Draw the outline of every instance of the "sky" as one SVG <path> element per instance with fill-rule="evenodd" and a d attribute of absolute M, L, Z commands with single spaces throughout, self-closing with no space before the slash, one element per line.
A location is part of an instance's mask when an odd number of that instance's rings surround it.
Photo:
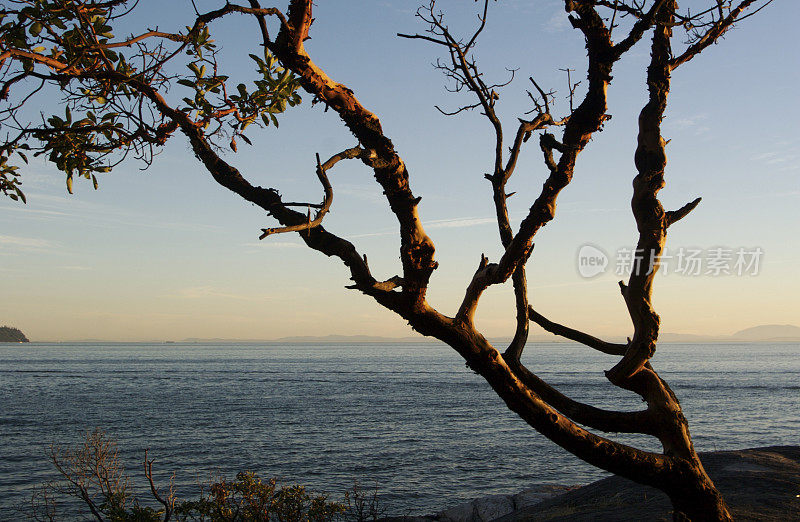
<path fill-rule="evenodd" d="M 0 323 L 19 327 L 34 341 L 97 339 L 133 341 L 197 338 L 269 339 L 298 335 L 414 335 L 408 325 L 358 292 L 345 289 L 349 277 L 343 265 L 303 246 L 296 235 L 280 234 L 259 242 L 260 228 L 276 225 L 261 211 L 218 186 L 193 157 L 183 136 L 176 135 L 147 171 L 130 161 L 101 177 L 99 191 L 76 181 L 74 195 L 67 194 L 63 174 L 37 160 L 23 170 L 27 205 L 0 199 Z M 800 324 L 797 227 L 800 223 L 800 147 L 797 136 L 800 107 L 795 90 L 800 81 L 794 38 L 800 3 L 779 0 L 729 33 L 725 39 L 675 71 L 664 130 L 669 160 L 661 201 L 670 210 L 702 195 L 702 205 L 669 231 L 666 265 L 656 279 L 654 301 L 665 332 L 723 335 L 760 324 Z M 432 67 L 441 50 L 424 42 L 400 39 L 395 34 L 424 31 L 409 1 L 318 2 L 308 48 L 313 59 L 333 78 L 349 86 L 364 105 L 377 114 L 410 172 L 412 190 L 422 198 L 419 210 L 440 264 L 431 281 L 429 302 L 443 313 L 453 316 L 482 253 L 495 262 L 501 255 L 488 182 L 482 177 L 492 167 L 493 139 L 488 122 L 476 112 L 446 118 L 435 110 L 471 102 L 467 96 L 447 93 L 443 76 Z M 630 335 L 631 325 L 617 286 L 638 236 L 629 206 L 638 113 L 646 98 L 644 77 L 649 51 L 644 40 L 616 65 L 609 93 L 609 112 L 613 117 L 579 157 L 573 182 L 560 196 L 555 220 L 537 234 L 535 252 L 527 267 L 531 302 L 544 316 L 599 336 Z M 582 36 L 568 25 L 561 1 L 504 0 L 491 5 L 487 27 L 476 52 L 487 78 L 505 79 L 506 68 L 518 68 L 516 81 L 501 91 L 498 106 L 509 136 L 530 105 L 526 98 L 527 77 L 533 75 L 545 89 L 556 89 L 555 116 L 567 114 L 565 67 L 582 80 L 586 61 Z M 319 201 L 323 196 L 314 174 L 315 152 L 325 157 L 357 144 L 332 111 L 310 106 L 308 96 L 300 107 L 282 116 L 280 128 L 248 133 L 253 143 L 225 156 L 254 184 L 277 188 L 290 201 Z M 335 200 L 325 226 L 350 240 L 366 255 L 377 278 L 399 274 L 397 225 L 370 170 L 359 162 L 343 162 L 331 172 Z M 531 140 L 509 185 L 512 224 L 516 227 L 540 189 L 546 172 L 535 140 Z M 258 31 L 240 19 L 211 26 L 226 67 L 235 72 L 246 70 Z M 482 299 L 475 323 L 489 337 L 513 335 L 513 293 L 507 285 L 489 289 Z M 190 1 L 160 2 L 157 22 L 145 13 L 153 0 L 143 0 L 130 25 L 116 34 L 135 32 L 145 26 L 174 29 L 190 23 Z M 474 3 L 453 1 L 440 2 L 452 30 L 466 35 L 476 24 Z M 587 278 L 578 253 L 608 260 L 604 271 Z M 219 2 L 202 0 L 200 10 L 213 8 Z M 702 259 L 698 275 L 687 259 Z"/>

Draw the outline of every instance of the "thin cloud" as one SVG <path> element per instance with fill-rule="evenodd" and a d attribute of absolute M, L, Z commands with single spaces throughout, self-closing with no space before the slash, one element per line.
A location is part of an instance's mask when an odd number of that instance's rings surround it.
<path fill-rule="evenodd" d="M 466 228 L 496 223 L 495 218 L 491 217 L 465 217 L 463 218 L 455 218 L 423 221 L 423 228 L 428 229 L 459 228 Z M 395 235 L 397 234 L 397 229 L 383 231 L 348 235 L 349 238 L 362 238 Z"/>
<path fill-rule="evenodd" d="M 220 298 L 244 301 L 262 301 L 266 299 L 271 299 L 267 296 L 261 295 L 249 295 L 232 293 L 223 291 L 210 286 L 197 286 L 180 289 L 177 293 L 166 296 L 172 298 L 195 300 L 193 299 Z"/>
<path fill-rule="evenodd" d="M 551 284 L 535 285 L 530 285 L 529 288 L 534 289 L 558 288 L 562 287 L 585 286 L 589 285 L 602 283 L 603 284 L 609 284 L 608 279 L 602 279 L 588 280 L 583 280 L 574 282 L 560 283 Z"/>
<path fill-rule="evenodd" d="M 35 238 L 6 235 L 0 235 L 0 246 L 4 249 L 23 251 L 45 251 L 54 249 L 57 245 L 51 241 Z"/>
<path fill-rule="evenodd" d="M 774 148 L 751 156 L 751 160 L 761 165 L 771 167 L 772 170 L 780 172 L 797 170 L 797 164 L 800 159 L 800 152 L 796 144 L 784 141 L 776 144 Z"/>
<path fill-rule="evenodd" d="M 705 128 L 703 122 L 705 122 L 709 117 L 707 113 L 700 113 L 689 117 L 679 117 L 675 119 L 670 119 L 665 122 L 665 127 L 677 130 L 683 130 Z"/>
<path fill-rule="evenodd" d="M 251 249 L 255 251 L 267 248 L 276 249 L 290 249 L 301 248 L 305 246 L 303 243 L 277 240 L 271 240 L 271 238 L 264 238 L 266 239 L 256 242 L 249 242 L 242 245 L 243 247 Z"/>
<path fill-rule="evenodd" d="M 495 218 L 491 217 L 484 217 L 482 218 L 459 218 L 429 221 L 426 226 L 426 228 L 434 229 L 439 228 L 464 228 L 496 223 Z"/>
<path fill-rule="evenodd" d="M 58 196 L 29 192 L 27 205 L 8 206 L 2 209 L 23 212 L 30 216 L 44 221 L 51 220 L 63 221 L 68 220 L 80 221 L 82 226 L 90 226 L 104 228 L 117 228 L 121 225 L 128 225 L 135 223 L 137 227 L 141 227 L 187 231 L 195 231 L 199 230 L 218 231 L 224 228 L 218 225 L 197 223 L 161 221 L 145 213 L 133 212 L 109 205 L 65 196 Z"/>
<path fill-rule="evenodd" d="M 544 24 L 544 31 L 548 33 L 558 33 L 569 29 L 570 27 L 567 16 L 562 8 L 553 13 L 549 19 Z"/>
<path fill-rule="evenodd" d="M 27 206 L 19 205 L 17 206 L 9 206 L 4 208 L 3 211 L 22 212 L 29 216 L 31 214 L 43 217 L 58 217 L 56 218 L 69 217 L 70 214 L 63 212 L 52 210 L 32 209 Z"/>

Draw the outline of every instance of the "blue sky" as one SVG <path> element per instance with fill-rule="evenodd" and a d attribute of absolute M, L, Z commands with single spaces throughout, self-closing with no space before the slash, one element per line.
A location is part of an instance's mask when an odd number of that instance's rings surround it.
<path fill-rule="evenodd" d="M 278 235 L 259 242 L 260 228 L 274 225 L 263 213 L 217 185 L 192 157 L 185 140 L 178 134 L 146 172 L 130 161 L 102 178 L 97 192 L 87 183 L 76 183 L 74 196 L 66 193 L 63 175 L 36 161 L 24 171 L 28 205 L 0 199 L 0 323 L 18 326 L 34 340 L 105 339 L 127 340 L 180 339 L 187 337 L 273 338 L 291 335 L 362 334 L 396 336 L 413 335 L 407 325 L 356 292 L 344 289 L 348 275 L 340 263 L 304 248 L 295 235 Z M 704 202 L 687 218 L 671 228 L 667 249 L 762 249 L 758 275 L 659 275 L 654 298 L 665 331 L 723 335 L 761 323 L 799 323 L 796 228 L 800 222 L 800 148 L 796 137 L 800 112 L 796 91 L 800 76 L 793 37 L 799 4 L 779 0 L 675 73 L 664 133 L 670 141 L 667 186 L 660 194 L 667 208 L 676 208 L 700 195 Z M 432 106 L 455 107 L 469 99 L 446 93 L 442 76 L 430 66 L 441 51 L 430 44 L 396 38 L 395 33 L 423 31 L 408 1 L 319 2 L 308 48 L 313 58 L 331 77 L 350 86 L 362 102 L 376 113 L 410 171 L 413 191 L 423 197 L 419 211 L 436 246 L 440 266 L 432 280 L 429 301 L 444 313 L 453 314 L 482 252 L 495 261 L 500 253 L 488 183 L 482 178 L 493 162 L 490 125 L 477 113 L 444 118 Z M 649 53 L 644 41 L 617 64 L 609 95 L 611 120 L 580 156 L 573 181 L 560 197 L 556 219 L 540 232 L 528 276 L 532 302 L 548 317 L 600 335 L 627 335 L 631 327 L 616 285 L 615 252 L 635 245 L 636 229 L 629 208 L 637 116 L 646 94 L 643 76 Z M 488 28 L 476 54 L 488 77 L 504 78 L 506 67 L 519 69 L 517 80 L 501 92 L 500 109 L 510 136 L 517 117 L 530 108 L 525 96 L 526 78 L 533 74 L 542 86 L 559 90 L 555 114 L 566 114 L 566 78 L 559 68 L 572 67 L 581 80 L 585 61 L 582 36 L 569 27 L 559 1 L 528 2 L 505 0 L 491 6 Z M 301 107 L 283 116 L 280 129 L 249 133 L 254 145 L 227 156 L 254 184 L 276 187 L 291 200 L 320 201 L 321 191 L 313 173 L 315 152 L 326 157 L 356 143 L 334 114 L 305 101 Z M 335 201 L 325 226 L 355 243 L 379 278 L 399 271 L 397 227 L 369 170 L 359 162 L 340 163 L 331 173 Z M 541 186 L 546 172 L 533 139 L 510 183 L 512 221 L 519 222 Z M 255 44 L 256 30 L 240 19 L 212 27 L 226 66 L 236 73 L 249 67 L 244 49 Z M 504 336 L 513 333 L 513 297 L 508 286 L 487 291 L 476 321 L 488 336 Z M 586 280 L 577 271 L 577 251 L 586 243 L 599 247 L 611 257 L 607 273 Z M 441 2 L 453 30 L 468 31 L 476 23 L 473 2 Z M 191 13 L 189 2 L 171 1 L 158 22 L 162 29 L 178 27 Z M 217 5 L 211 0 L 199 2 L 201 9 Z M 136 23 L 152 26 L 143 15 Z"/>

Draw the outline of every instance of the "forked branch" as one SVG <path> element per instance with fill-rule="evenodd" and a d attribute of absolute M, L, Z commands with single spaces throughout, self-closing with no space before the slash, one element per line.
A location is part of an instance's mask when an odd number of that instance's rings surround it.
<path fill-rule="evenodd" d="M 434 245 L 422 226 L 417 210 L 420 199 L 413 194 L 409 185 L 408 173 L 404 163 L 395 150 L 392 142 L 384 133 L 379 118 L 362 105 L 350 88 L 333 80 L 314 62 L 306 51 L 303 44 L 313 20 L 311 0 L 292 0 L 287 15 L 288 23 L 283 25 L 275 41 L 270 44 L 270 50 L 282 63 L 285 67 L 296 73 L 303 88 L 336 112 L 365 149 L 369 151 L 369 156 L 361 159 L 372 168 L 400 225 L 400 255 L 403 267 L 403 293 L 409 306 L 422 306 L 430 277 L 437 264 L 434 260 Z M 355 281 L 363 288 L 365 281 Z"/>
<path fill-rule="evenodd" d="M 150 490 L 152 495 L 164 508 L 164 515 L 163 522 L 168 522 L 171 518 L 175 508 L 176 499 L 172 490 L 172 480 L 170 483 L 170 491 L 165 499 L 159 492 L 154 482 L 152 474 L 152 467 L 154 460 L 148 459 L 148 451 L 146 448 L 144 459 L 144 472 L 149 484 Z"/>
<path fill-rule="evenodd" d="M 317 176 L 323 187 L 324 193 L 324 201 L 319 205 L 312 205 L 319 210 L 312 221 L 309 213 L 307 223 L 282 227 L 262 229 L 262 235 L 258 238 L 261 240 L 273 234 L 292 232 L 300 232 L 309 230 L 320 225 L 331 207 L 333 199 L 333 190 L 326 172 L 342 159 L 349 159 L 356 158 L 364 152 L 360 147 L 356 146 L 333 156 L 327 160 L 323 165 L 320 161 L 319 153 L 316 156 L 317 163 L 316 172 Z M 308 204 L 309 209 L 313 206 Z"/>
<path fill-rule="evenodd" d="M 741 17 L 742 13 L 759 0 L 744 0 L 738 4 L 736 8 L 730 10 L 727 16 L 719 16 L 704 33 L 698 36 L 695 42 L 691 45 L 681 54 L 671 59 L 669 63 L 670 69 L 673 70 L 683 64 L 691 60 L 706 48 L 713 44 L 739 20 L 745 17 Z M 770 4 L 774 0 L 768 0 L 762 6 L 746 15 L 751 16 L 765 7 Z"/>

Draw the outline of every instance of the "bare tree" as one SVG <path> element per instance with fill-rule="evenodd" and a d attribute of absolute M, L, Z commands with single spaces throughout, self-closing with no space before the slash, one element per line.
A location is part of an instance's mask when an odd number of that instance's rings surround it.
<path fill-rule="evenodd" d="M 97 181 L 95 173 L 108 171 L 131 153 L 148 165 L 155 150 L 179 131 L 186 136 L 196 157 L 219 184 L 267 211 L 281 226 L 263 229 L 262 239 L 274 233 L 296 232 L 309 248 L 339 259 L 349 269 L 352 287 L 408 321 L 415 330 L 451 345 L 480 374 L 513 411 L 546 437 L 590 464 L 662 490 L 672 499 L 675 519 L 730 520 L 730 513 L 694 450 L 687 423 L 675 394 L 649 363 L 656 349 L 660 321 L 651 301 L 654 280 L 669 227 L 697 207 L 699 198 L 676 210 L 665 210 L 659 200 L 667 161 L 661 129 L 673 72 L 720 39 L 734 24 L 766 6 L 772 0 L 709 0 L 706 9 L 680 11 L 675 0 L 564 0 L 570 23 L 586 42 L 586 85 L 579 95 L 569 69 L 569 113 L 559 118 L 551 113 L 552 94 L 530 77 L 533 110 L 520 119 L 509 141 L 496 110 L 500 90 L 509 80 L 492 83 L 482 74 L 473 52 L 488 19 L 490 1 L 483 0 L 477 29 L 463 39 L 452 33 L 433 1 L 418 12 L 428 31 L 403 37 L 427 41 L 445 50 L 438 64 L 454 91 L 468 93 L 473 100 L 445 114 L 456 114 L 475 109 L 488 120 L 494 132 L 494 167 L 486 176 L 491 183 L 503 255 L 494 263 L 482 256 L 458 309 L 451 317 L 431 307 L 425 296 L 436 265 L 434 245 L 416 212 L 420 199 L 411 191 L 408 168 L 381 127 L 380 119 L 359 101 L 352 89 L 328 76 L 304 48 L 313 23 L 312 0 L 291 0 L 287 10 L 262 6 L 255 0 L 242 4 L 226 2 L 214 11 L 197 12 L 185 32 L 167 33 L 155 29 L 120 39 L 111 32 L 136 4 L 127 0 L 4 0 L 0 40 L 2 123 L 7 138 L 0 149 L 0 188 L 12 198 L 23 198 L 19 175 L 10 158 L 26 160 L 27 149 L 43 155 L 66 174 L 69 192 L 75 175 Z M 648 100 L 640 112 L 632 207 L 639 233 L 637 249 L 643 256 L 627 282 L 619 286 L 633 323 L 633 334 L 625 345 L 607 342 L 542 317 L 528 302 L 525 268 L 537 232 L 555 216 L 558 194 L 572 181 L 578 157 L 607 119 L 607 94 L 615 64 L 648 34 L 651 60 L 647 70 Z M 220 153 L 223 145 L 235 150 L 249 126 L 278 125 L 277 116 L 300 101 L 300 88 L 338 115 L 359 143 L 316 164 L 316 174 L 325 192 L 322 203 L 284 202 L 276 189 L 254 186 Z M 327 174 L 339 161 L 357 159 L 372 170 L 399 225 L 401 267 L 397 275 L 379 279 L 353 244 L 321 225 L 334 195 Z M 531 320 L 551 332 L 619 358 L 606 374 L 610 384 L 639 394 L 648 407 L 636 412 L 603 410 L 568 398 L 530 371 L 521 362 Z M 241 15 L 253 21 L 264 48 L 251 55 L 260 76 L 252 86 L 234 85 L 224 73 L 208 28 L 218 19 Z M 488 287 L 507 283 L 511 279 L 516 306 L 516 330 L 512 341 L 502 351 L 488 342 L 472 321 L 481 296 Z M 524 219 L 515 227 L 509 219 L 507 186 L 526 143 L 536 133 L 548 177 Z M 55 87 L 62 92 L 67 108 L 65 115 L 26 121 L 23 110 L 39 94 Z M 660 440 L 663 453 L 648 452 L 614 441 L 595 432 L 647 434 Z M 167 90 L 174 83 L 190 89 L 191 95 L 177 101 Z M 188 55 L 190 76 L 173 66 Z M 687 42 L 676 51 L 674 32 L 687 34 Z"/>

